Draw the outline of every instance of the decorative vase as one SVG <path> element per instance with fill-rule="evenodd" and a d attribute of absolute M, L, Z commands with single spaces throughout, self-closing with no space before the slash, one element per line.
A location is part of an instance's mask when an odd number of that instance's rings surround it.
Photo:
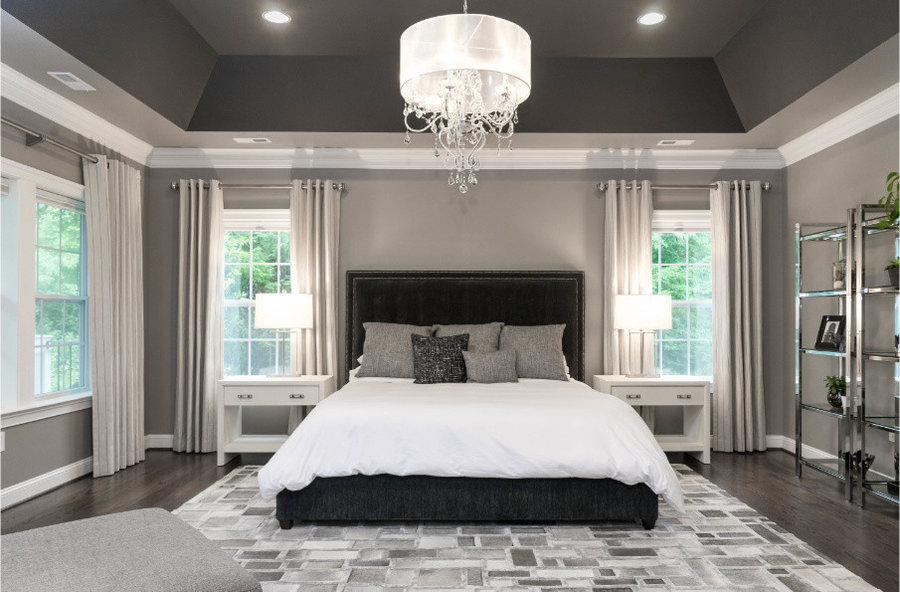
<path fill-rule="evenodd" d="M 839 409 L 843 407 L 842 396 L 845 393 L 839 392 L 835 392 L 829 391 L 827 395 L 827 400 L 830 405 L 834 408 Z"/>
<path fill-rule="evenodd" d="M 896 267 L 891 267 L 887 269 L 889 277 L 890 285 L 893 287 L 897 287 L 900 283 L 898 283 L 898 278 L 900 274 L 897 273 L 900 272 L 900 268 Z"/>

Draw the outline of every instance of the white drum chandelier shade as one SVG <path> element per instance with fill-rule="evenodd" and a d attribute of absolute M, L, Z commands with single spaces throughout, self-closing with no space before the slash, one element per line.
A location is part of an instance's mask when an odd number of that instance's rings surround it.
<path fill-rule="evenodd" d="M 446 164 L 450 171 L 449 185 L 457 185 L 460 193 L 466 193 L 470 185 L 476 184 L 479 165 L 477 153 L 485 144 L 487 134 L 494 134 L 500 142 L 511 139 L 517 119 L 517 108 L 531 93 L 531 42 L 528 33 L 516 24 L 493 16 L 464 13 L 431 18 L 412 25 L 402 34 L 400 42 L 400 90 L 406 104 L 404 116 L 409 142 L 409 132 L 431 132 L 435 134 L 435 156 L 443 148 Z"/>

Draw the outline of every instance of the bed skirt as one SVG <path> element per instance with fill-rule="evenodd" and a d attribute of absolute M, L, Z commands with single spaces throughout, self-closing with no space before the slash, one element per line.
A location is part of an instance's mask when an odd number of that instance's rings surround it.
<path fill-rule="evenodd" d="M 284 490 L 277 495 L 276 516 L 283 528 L 291 528 L 295 522 L 346 521 L 443 521 L 540 522 L 563 521 L 640 521 L 646 529 L 652 529 L 658 516 L 658 496 L 645 484 L 627 485 L 611 479 L 517 479 L 379 475 L 371 476 L 355 475 L 345 477 L 317 478 L 307 487 L 298 491 Z"/>

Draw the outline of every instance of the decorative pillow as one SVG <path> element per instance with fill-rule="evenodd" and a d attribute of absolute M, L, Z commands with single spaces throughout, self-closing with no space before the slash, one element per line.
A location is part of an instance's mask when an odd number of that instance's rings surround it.
<path fill-rule="evenodd" d="M 366 332 L 363 350 L 364 354 L 357 377 L 379 377 L 414 378 L 413 355 L 410 339 L 411 335 L 431 336 L 433 332 L 433 326 L 417 326 L 401 324 L 371 322 L 362 324 Z"/>
<path fill-rule="evenodd" d="M 507 349 L 490 352 L 477 352 L 463 351 L 467 377 L 470 382 L 485 383 L 518 382 L 516 364 L 517 355 L 515 349 Z"/>
<path fill-rule="evenodd" d="M 468 346 L 469 335 L 465 334 L 443 337 L 425 337 L 413 334 L 411 339 L 414 363 L 414 369 L 415 383 L 422 384 L 447 383 L 460 383 L 466 381 L 466 369 L 463 352 Z"/>
<path fill-rule="evenodd" d="M 560 380 L 568 380 L 566 372 L 566 361 L 562 349 L 562 338 L 565 327 L 565 323 L 556 325 L 520 326 L 503 326 L 500 337 L 500 349 L 514 349 L 517 353 L 516 366 L 518 378 L 530 378 Z"/>
<path fill-rule="evenodd" d="M 463 334 L 469 334 L 469 345 L 467 351 L 472 352 L 490 352 L 498 350 L 500 333 L 504 323 L 496 322 L 492 323 L 467 325 L 437 325 L 436 328 L 435 336 L 440 337 Z"/>

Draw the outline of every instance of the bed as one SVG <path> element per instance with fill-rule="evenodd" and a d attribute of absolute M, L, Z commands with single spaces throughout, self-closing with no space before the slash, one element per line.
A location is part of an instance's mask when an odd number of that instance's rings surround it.
<path fill-rule="evenodd" d="M 282 528 L 291 528 L 296 521 L 495 521 L 514 522 L 638 520 L 648 530 L 656 524 L 659 494 L 677 507 L 682 502 L 675 475 L 646 426 L 628 405 L 584 386 L 584 280 L 582 272 L 390 272 L 350 271 L 347 275 L 346 373 L 355 366 L 363 348 L 365 321 L 420 325 L 502 322 L 511 325 L 566 324 L 562 344 L 572 381 L 523 380 L 518 383 L 411 385 L 407 381 L 368 379 L 352 381 L 317 407 L 259 473 L 262 496 L 276 498 L 276 516 Z"/>

